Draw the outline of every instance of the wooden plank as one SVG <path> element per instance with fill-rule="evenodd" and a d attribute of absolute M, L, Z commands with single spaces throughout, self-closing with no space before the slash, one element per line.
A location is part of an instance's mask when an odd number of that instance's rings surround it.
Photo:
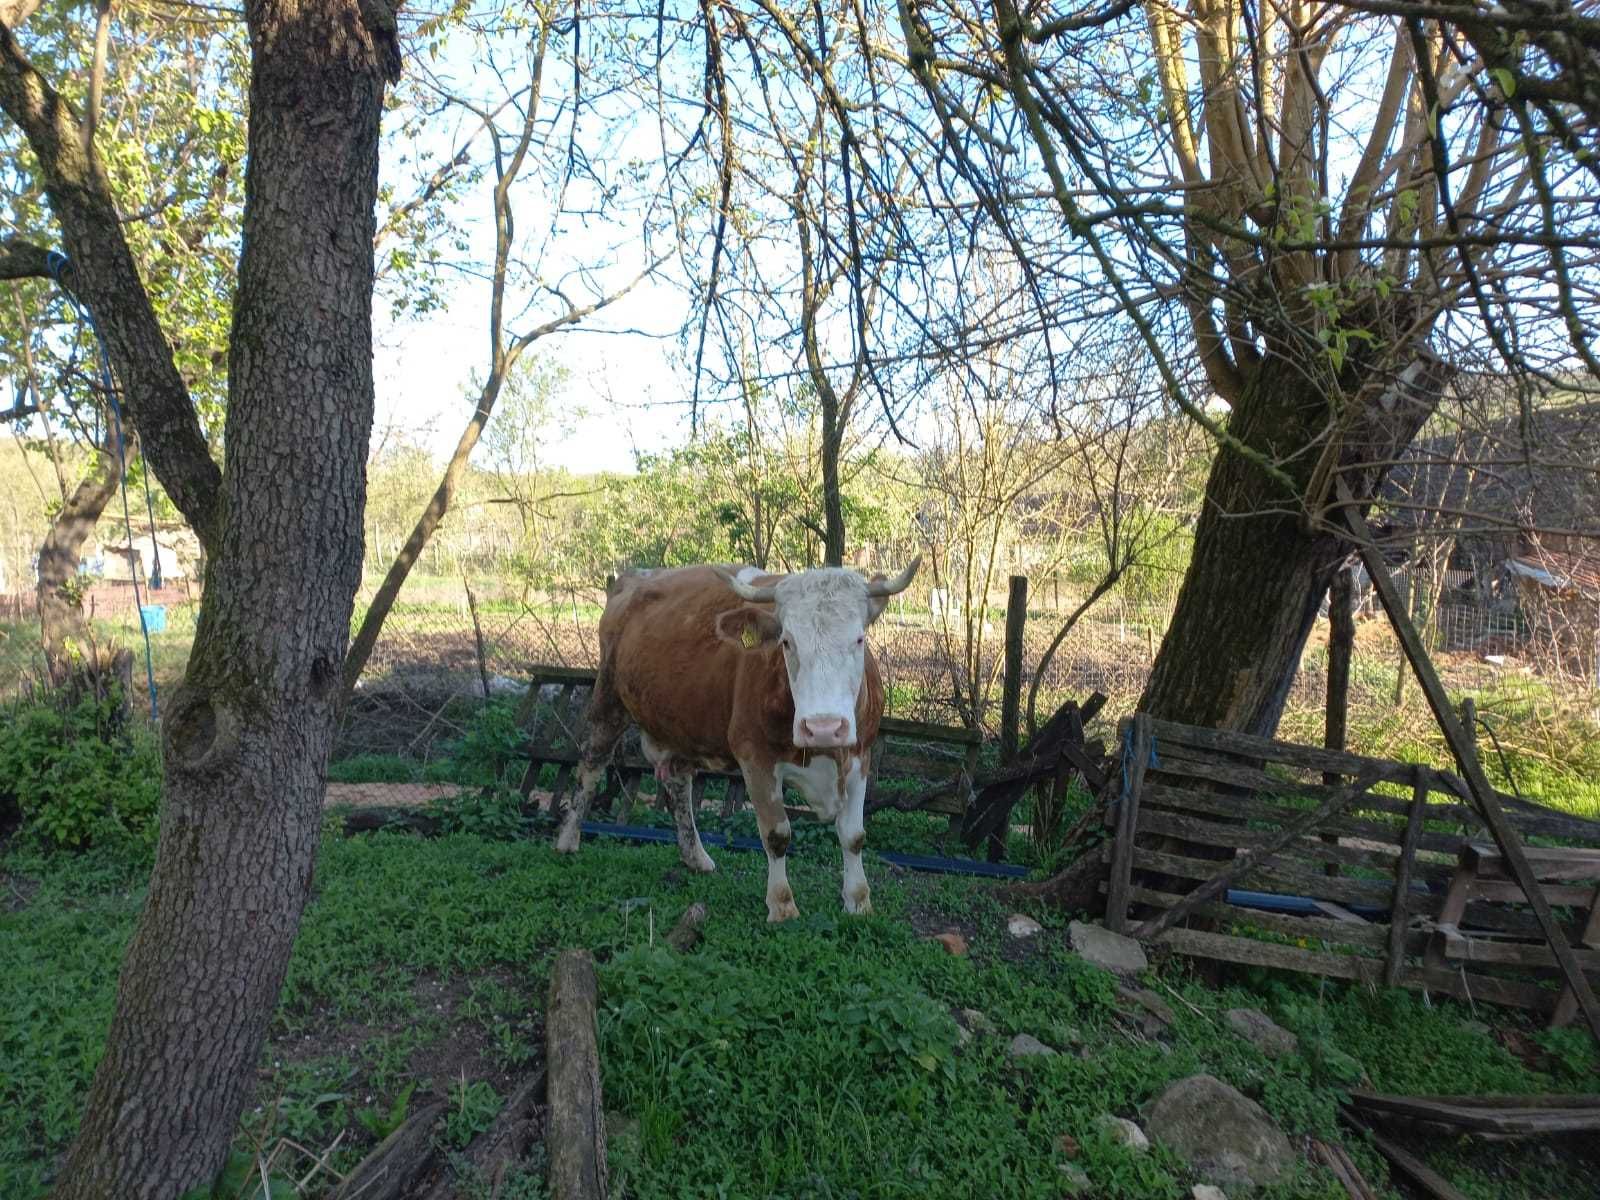
<path fill-rule="evenodd" d="M 1524 852 L 1535 877 L 1541 881 L 1600 880 L 1600 849 L 1572 848 L 1526 847 Z M 1471 841 L 1463 849 L 1464 859 L 1474 866 L 1479 879 L 1511 879 L 1506 859 L 1496 846 Z"/>
<path fill-rule="evenodd" d="M 1548 945 L 1510 942 L 1490 938 L 1465 936 L 1454 930 L 1440 929 L 1439 933 L 1445 959 L 1452 961 L 1540 967 L 1556 967 L 1555 958 Z M 1573 951 L 1574 958 L 1585 971 L 1600 972 L 1600 951 L 1582 949 Z"/>
<path fill-rule="evenodd" d="M 1197 930 L 1173 928 L 1165 930 L 1154 942 L 1187 956 L 1319 975 L 1378 986 L 1382 984 L 1383 960 L 1312 950 Z M 1538 1009 L 1547 1007 L 1553 992 L 1526 984 L 1451 971 L 1433 972 L 1408 967 L 1400 976 L 1399 985 L 1415 990 L 1427 990 L 1460 998 L 1517 1007 Z"/>
<path fill-rule="evenodd" d="M 1467 910 L 1474 881 L 1474 873 L 1470 866 L 1459 862 L 1436 918 L 1437 925 L 1448 927 L 1458 926 Z M 1442 968 L 1444 964 L 1444 950 L 1442 938 L 1436 935 L 1432 938 L 1424 957 L 1425 964 L 1430 968 Z"/>
<path fill-rule="evenodd" d="M 1212 901 L 1200 905 L 1192 915 L 1212 920 L 1237 922 L 1293 937 L 1311 937 L 1319 940 L 1380 950 L 1388 943 L 1387 925 L 1358 919 L 1341 920 L 1267 912 L 1221 901 Z M 1179 895 L 1135 886 L 1130 892 L 1131 901 L 1159 908 L 1167 908 L 1183 898 Z M 1419 953 L 1426 941 L 1426 935 L 1412 932 L 1408 936 Z"/>
<path fill-rule="evenodd" d="M 1508 1097 L 1498 1102 L 1485 1103 L 1481 1097 L 1417 1097 L 1384 1095 L 1352 1090 L 1349 1101 L 1365 1115 L 1390 1115 L 1452 1126 L 1462 1131 L 1508 1136 L 1575 1132 L 1600 1129 L 1600 1096 L 1553 1097 L 1566 1102 L 1548 1105 L 1532 1102 L 1544 1098 Z"/>
<path fill-rule="evenodd" d="M 1425 1094 L 1402 1096 L 1375 1092 L 1365 1089 L 1355 1089 L 1348 1092 L 1352 1101 L 1358 1101 L 1364 1106 L 1386 1106 L 1398 1103 L 1407 1105 L 1430 1104 L 1462 1109 L 1532 1110 L 1561 1109 L 1591 1109 L 1600 1114 L 1600 1093 L 1491 1093 L 1456 1095 Z"/>
<path fill-rule="evenodd" d="M 1245 965 L 1261 966 L 1373 984 L 1381 982 L 1382 960 L 1324 951 L 1316 951 L 1243 937 L 1182 928 L 1167 928 L 1154 939 L 1155 944 L 1168 947 L 1182 954 Z"/>
<path fill-rule="evenodd" d="M 1127 776 L 1122 794 L 1117 805 L 1117 827 L 1108 892 L 1106 920 L 1107 928 L 1121 934 L 1127 927 L 1127 908 L 1137 832 L 1137 816 L 1140 794 L 1151 748 L 1151 720 L 1143 714 L 1136 714 L 1132 720 L 1131 737 L 1125 736 L 1124 745 L 1128 746 L 1132 761 L 1126 764 Z"/>
<path fill-rule="evenodd" d="M 1387 880 L 1365 880 L 1345 876 L 1329 877 L 1316 872 L 1294 869 L 1282 859 L 1269 858 L 1252 862 L 1249 869 L 1229 876 L 1223 889 L 1248 881 L 1279 889 L 1289 894 L 1369 905 L 1386 905 L 1390 898 L 1393 884 Z M 1134 867 L 1203 883 L 1218 878 L 1219 863 L 1140 848 L 1135 848 Z M 1417 911 L 1430 909 L 1429 898 L 1418 896 Z M 1247 861 L 1241 858 L 1234 860 L 1235 865 Z M 1196 903 L 1211 899 L 1209 894 Z M 1195 894 L 1192 890 L 1185 899 Z"/>
<path fill-rule="evenodd" d="M 1223 753 L 1258 761 L 1279 763 L 1315 772 L 1331 772 L 1347 776 L 1360 776 L 1376 771 L 1377 781 L 1405 782 L 1408 778 L 1410 765 L 1396 761 L 1373 759 L 1349 753 L 1279 741 L 1235 732 L 1187 726 L 1152 718 L 1152 732 L 1158 746 L 1167 743 Z"/>
<path fill-rule="evenodd" d="M 1390 933 L 1384 979 L 1385 986 L 1392 987 L 1397 984 L 1405 952 L 1405 935 L 1409 921 L 1410 887 L 1424 817 L 1428 804 L 1430 774 L 1425 767 L 1413 767 L 1414 781 L 1413 799 L 1396 872 L 1390 915 Z"/>
<path fill-rule="evenodd" d="M 1387 614 L 1460 768 L 1472 796 L 1517 881 L 1523 885 L 1534 913 L 1565 977 L 1587 1019 L 1593 1037 L 1600 1043 L 1600 1002 L 1562 934 L 1550 906 L 1534 878 L 1516 829 L 1512 826 L 1487 779 L 1471 743 L 1460 726 L 1444 688 L 1397 593 L 1385 562 L 1343 476 L 1334 476 L 1343 515 Z"/>
<path fill-rule="evenodd" d="M 1141 807 L 1153 806 L 1261 822 L 1279 826 L 1302 815 L 1308 810 L 1245 797 L 1234 797 L 1190 790 L 1147 781 L 1143 791 Z M 1315 831 L 1385 843 L 1398 848 L 1404 837 L 1403 823 L 1334 816 L 1319 822 Z M 1465 839 L 1460 835 L 1423 832 L 1418 846 L 1431 852 L 1447 854 L 1454 859 Z"/>
<path fill-rule="evenodd" d="M 1600 821 L 1558 811 L 1522 798 L 1490 788 L 1492 794 L 1511 822 L 1522 834 L 1555 837 L 1595 844 L 1600 841 Z M 1435 772 L 1441 784 L 1470 804 L 1473 793 L 1465 781 L 1452 772 L 1440 770 Z"/>
<path fill-rule="evenodd" d="M 1161 768 L 1152 770 L 1157 782 L 1175 781 L 1176 787 L 1191 782 L 1203 782 L 1241 789 L 1254 799 L 1316 802 L 1326 798 L 1339 789 L 1318 782 L 1286 780 L 1262 771 L 1216 762 L 1186 761 L 1170 754 L 1163 755 Z M 1429 820 L 1439 823 L 1461 823 L 1481 832 L 1482 820 L 1451 791 L 1436 787 L 1440 800 L 1430 800 Z M 1349 810 L 1390 814 L 1402 819 L 1408 814 L 1412 800 L 1370 792 Z M 1398 783 L 1392 765 L 1378 763 L 1384 777 L 1375 786 Z M 1409 775 L 1410 768 L 1407 764 L 1404 774 Z"/>
<path fill-rule="evenodd" d="M 1140 805 L 1139 824 L 1141 831 L 1172 837 L 1198 845 L 1254 849 L 1268 845 L 1274 837 L 1272 832 L 1169 814 Z M 1301 858 L 1318 864 L 1329 863 L 1378 869 L 1393 874 L 1400 861 L 1398 849 L 1395 853 L 1342 845 L 1338 842 L 1321 842 L 1309 837 L 1300 837 L 1282 847 L 1273 856 Z M 1416 873 L 1417 878 L 1448 879 L 1451 869 L 1447 863 L 1421 864 Z"/>
<path fill-rule="evenodd" d="M 1232 882 L 1250 873 L 1256 863 L 1268 861 L 1275 852 L 1314 828 L 1318 821 L 1329 816 L 1371 787 L 1377 771 L 1369 769 L 1348 786 L 1299 819 L 1289 824 L 1269 841 L 1258 848 L 1247 851 L 1220 872 L 1205 881 L 1180 903 L 1142 923 L 1133 933 L 1137 938 L 1149 938 L 1182 919 L 1184 913 L 1198 904 L 1222 894 Z"/>
<path fill-rule="evenodd" d="M 982 731 L 956 726 L 949 726 L 898 718 L 884 717 L 880 723 L 880 730 L 891 737 L 952 743 L 962 745 L 980 745 L 983 739 Z"/>
<path fill-rule="evenodd" d="M 1600 949 L 1600 885 L 1597 886 L 1590 902 L 1588 915 L 1578 941 L 1587 948 Z M 1550 1021 L 1551 1027 L 1561 1027 L 1569 1023 L 1577 1013 L 1577 1003 L 1570 987 L 1564 986 L 1556 1002 Z"/>
<path fill-rule="evenodd" d="M 1391 1165 L 1436 1200 L 1469 1200 L 1465 1195 L 1421 1161 L 1371 1128 L 1367 1122 L 1357 1117 L 1348 1109 L 1343 1110 L 1349 1120 L 1365 1130 L 1373 1146 L 1390 1161 Z"/>

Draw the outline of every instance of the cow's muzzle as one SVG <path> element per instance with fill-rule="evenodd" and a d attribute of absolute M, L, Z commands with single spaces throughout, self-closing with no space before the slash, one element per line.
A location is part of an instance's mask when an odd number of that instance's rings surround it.
<path fill-rule="evenodd" d="M 829 714 L 819 714 L 796 719 L 794 731 L 794 740 L 797 747 L 811 749 L 830 749 L 848 746 L 852 740 L 851 721 L 846 717 Z"/>

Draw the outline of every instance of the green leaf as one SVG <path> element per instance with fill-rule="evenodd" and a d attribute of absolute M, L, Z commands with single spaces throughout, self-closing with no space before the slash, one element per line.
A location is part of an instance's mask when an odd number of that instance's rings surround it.
<path fill-rule="evenodd" d="M 1515 95 L 1516 87 L 1516 78 L 1512 71 L 1506 68 L 1494 68 L 1489 72 L 1495 80 L 1504 96 L 1509 99 Z"/>

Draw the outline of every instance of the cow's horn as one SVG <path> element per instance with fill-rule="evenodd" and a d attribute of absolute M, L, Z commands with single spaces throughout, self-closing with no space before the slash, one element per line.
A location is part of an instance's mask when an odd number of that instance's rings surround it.
<path fill-rule="evenodd" d="M 775 602 L 776 586 L 759 587 L 753 586 L 738 579 L 733 572 L 718 567 L 718 572 L 735 592 L 744 599 L 751 602 L 766 603 Z"/>
<path fill-rule="evenodd" d="M 868 581 L 867 588 L 869 597 L 880 598 L 892 596 L 906 589 L 910 584 L 920 565 L 921 556 L 917 555 L 898 576 L 890 580 L 880 581 Z"/>

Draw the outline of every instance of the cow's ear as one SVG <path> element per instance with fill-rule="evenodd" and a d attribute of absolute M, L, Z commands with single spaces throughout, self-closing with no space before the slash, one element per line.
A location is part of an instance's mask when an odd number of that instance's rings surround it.
<path fill-rule="evenodd" d="M 885 610 L 891 597 L 885 596 L 869 596 L 867 622 L 869 626 L 879 618 Z M 877 583 L 885 582 L 889 578 L 885 574 L 880 572 L 871 577 L 870 582 Z"/>
<path fill-rule="evenodd" d="M 746 650 L 750 650 L 774 644 L 782 635 L 782 624 L 770 609 L 753 605 L 743 605 L 720 613 L 716 623 L 716 633 L 720 639 Z"/>

